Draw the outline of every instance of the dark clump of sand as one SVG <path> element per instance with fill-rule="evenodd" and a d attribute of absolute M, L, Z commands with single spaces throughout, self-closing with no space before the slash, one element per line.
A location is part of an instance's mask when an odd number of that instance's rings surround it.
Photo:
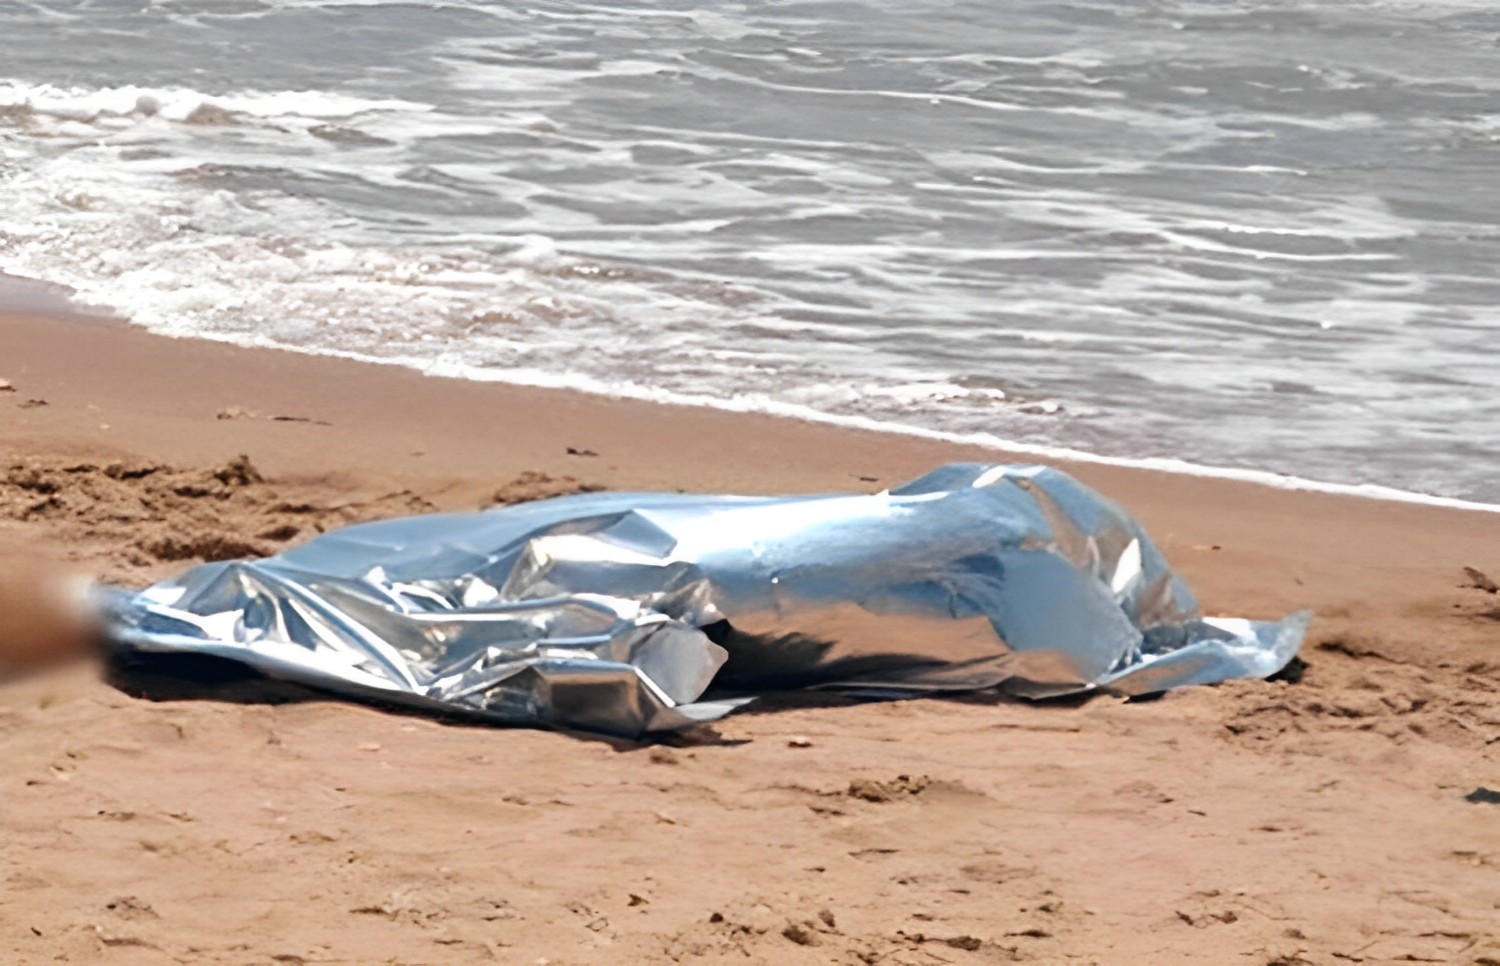
<path fill-rule="evenodd" d="M 0 685 L 0 962 L 146 963 L 995 963 L 1500 964 L 1500 814 L 1487 792 L 1500 786 L 1500 606 L 1481 578 L 1500 572 L 1500 518 L 1096 467 L 1068 467 L 1136 510 L 1212 611 L 1270 618 L 1303 606 L 1319 611 L 1299 666 L 1277 679 L 1182 690 L 1153 701 L 1091 700 L 1033 705 L 984 694 L 877 704 L 819 695 L 782 695 L 666 744 L 626 745 L 540 732 L 457 726 L 333 701 L 140 700 L 79 669 Z M 43 550 L 96 578 L 137 586 L 201 561 L 274 552 L 336 525 L 399 514 L 477 508 L 599 488 L 777 491 L 879 488 L 949 460 L 1002 454 L 771 420 L 424 378 L 401 370 L 151 337 L 116 325 L 0 317 L 4 375 L 19 391 L 0 395 L 0 541 L 23 559 Z M 295 416 L 217 418 L 232 407 Z"/>
<path fill-rule="evenodd" d="M 245 454 L 217 466 L 185 470 L 161 463 L 134 461 L 99 463 L 32 456 L 0 469 L 0 518 L 45 529 L 54 542 L 73 546 L 75 559 L 87 560 L 98 578 L 127 583 L 164 572 L 163 564 L 219 561 L 264 556 L 329 529 L 361 521 L 436 510 L 435 505 L 410 488 L 374 493 L 346 493 L 327 481 L 269 482 Z M 526 471 L 494 487 L 476 508 L 602 489 L 569 477 Z"/>

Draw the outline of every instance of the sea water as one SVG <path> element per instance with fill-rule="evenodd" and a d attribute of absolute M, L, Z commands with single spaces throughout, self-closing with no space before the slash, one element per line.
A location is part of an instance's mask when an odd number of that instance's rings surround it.
<path fill-rule="evenodd" d="M 1078 0 L 753 0 L 749 2 L 327 2 L 319 0 L 0 0 L 0 271 L 58 283 L 155 331 L 388 360 L 447 374 L 764 411 L 1132 460 L 1169 460 L 1500 503 L 1500 10 L 1480 0 Z"/>

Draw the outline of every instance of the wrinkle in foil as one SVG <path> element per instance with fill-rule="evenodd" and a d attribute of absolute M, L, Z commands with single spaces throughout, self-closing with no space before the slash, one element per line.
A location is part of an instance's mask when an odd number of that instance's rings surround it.
<path fill-rule="evenodd" d="M 473 711 L 505 723 L 588 730 L 628 736 L 679 729 L 721 715 L 749 694 L 794 687 L 838 687 L 896 694 L 1001 687 L 1039 698 L 1105 687 L 1131 695 L 1278 671 L 1297 653 L 1306 623 L 1300 616 L 1277 622 L 1201 618 L 1194 597 L 1136 521 L 1116 505 L 1059 471 L 1045 467 L 954 464 L 899 488 L 877 494 L 758 497 L 604 493 L 564 497 L 477 513 L 425 515 L 351 526 L 264 560 L 207 564 L 111 604 L 112 636 L 127 649 L 211 654 L 341 694 Z"/>

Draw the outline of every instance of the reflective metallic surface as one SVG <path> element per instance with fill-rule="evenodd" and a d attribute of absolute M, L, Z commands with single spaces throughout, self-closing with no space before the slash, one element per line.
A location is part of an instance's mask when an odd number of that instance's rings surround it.
<path fill-rule="evenodd" d="M 887 493 L 776 498 L 658 494 L 588 494 L 469 514 L 429 515 L 351 526 L 265 561 L 207 564 L 112 604 L 112 635 L 127 648 L 213 654 L 338 693 L 476 710 L 497 720 L 631 735 L 674 729 L 723 714 L 739 696 L 788 687 L 842 687 L 896 694 L 995 686 L 1029 696 L 1057 695 L 1100 687 L 1133 694 L 1278 671 L 1300 646 L 1306 621 L 1200 620 L 1193 597 L 1137 523 L 1119 508 L 1058 470 L 957 463 Z"/>

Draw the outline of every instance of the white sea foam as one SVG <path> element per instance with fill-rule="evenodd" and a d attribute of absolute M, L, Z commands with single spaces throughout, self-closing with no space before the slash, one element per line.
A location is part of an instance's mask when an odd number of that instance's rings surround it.
<path fill-rule="evenodd" d="M 1217 466 L 1172 458 L 1111 456 L 1067 447 L 1031 444 L 983 433 L 953 433 L 856 416 L 842 415 L 758 395 L 705 396 L 540 369 L 513 368 L 502 371 L 474 367 L 452 358 L 421 356 L 375 356 L 251 336 L 233 338 L 214 334 L 207 338 L 248 346 L 271 347 L 414 369 L 436 378 L 455 378 L 575 392 L 661 404 L 710 408 L 731 413 L 768 415 L 898 436 L 908 436 L 994 450 L 998 453 L 1038 459 L 1100 465 L 1246 483 L 1291 491 L 1301 491 L 1465 511 L 1500 513 L 1500 505 L 1414 492 L 1372 483 L 1340 483 L 1245 468 Z"/>
<path fill-rule="evenodd" d="M 99 89 L 57 87 L 47 84 L 25 84 L 0 82 L 0 109 L 27 109 L 39 115 L 73 121 L 94 122 L 109 118 L 158 116 L 173 121 L 186 121 L 208 109 L 263 118 L 296 117 L 319 119 L 345 118 L 372 111 L 429 111 L 432 106 L 393 98 L 369 99 L 318 91 L 243 92 L 214 95 L 185 88 L 154 88 L 127 86 Z"/>

